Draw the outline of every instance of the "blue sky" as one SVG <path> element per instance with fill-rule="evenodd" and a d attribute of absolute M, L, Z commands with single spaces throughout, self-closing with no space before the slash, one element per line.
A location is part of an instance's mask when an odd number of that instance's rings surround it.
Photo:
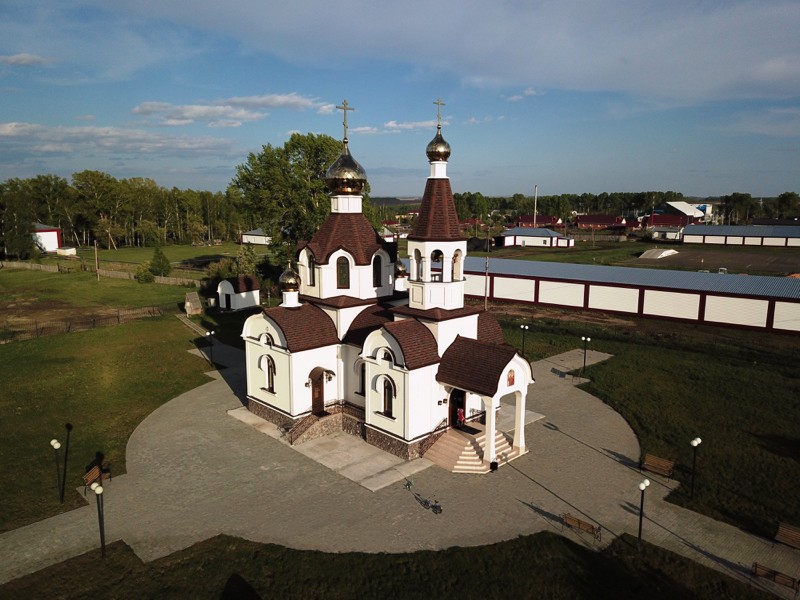
<path fill-rule="evenodd" d="M 454 189 L 492 195 L 531 194 L 536 184 L 540 194 L 661 190 L 704 196 L 743 192 L 765 197 L 800 187 L 800 2 L 759 1 L 538 0 L 461 0 L 385 2 L 357 0 L 276 2 L 272 0 L 137 0 L 50 2 L 38 0 L 4 0 L 0 5 L 0 180 L 50 173 L 66 177 L 85 169 L 101 170 L 119 178 L 148 177 L 165 187 L 223 190 L 247 155 L 267 144 L 282 145 L 293 131 L 342 135 L 342 115 L 333 108 L 345 98 L 356 110 L 348 114 L 351 152 L 367 171 L 373 196 L 419 196 L 428 173 L 425 146 L 435 133 L 436 98 L 443 98 L 444 135 L 454 149 L 447 169 Z"/>

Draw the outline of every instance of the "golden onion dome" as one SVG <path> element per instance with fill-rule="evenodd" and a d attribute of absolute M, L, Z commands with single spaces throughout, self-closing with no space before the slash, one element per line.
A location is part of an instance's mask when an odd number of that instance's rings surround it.
<path fill-rule="evenodd" d="M 407 277 L 407 271 L 405 266 L 402 262 L 398 260 L 395 264 L 394 269 L 394 275 L 395 279 Z"/>
<path fill-rule="evenodd" d="M 365 186 L 367 179 L 366 173 L 362 166 L 353 158 L 349 151 L 348 141 L 345 137 L 341 154 L 337 159 L 328 169 L 325 175 L 325 180 L 330 193 L 335 195 L 340 194 L 361 194 Z"/>
<path fill-rule="evenodd" d="M 295 271 L 291 265 L 291 260 L 287 266 L 286 270 L 281 275 L 279 279 L 279 286 L 282 292 L 299 292 L 300 286 L 300 277 L 297 271 Z"/>
<path fill-rule="evenodd" d="M 426 151 L 429 161 L 447 161 L 451 153 L 451 149 L 449 144 L 443 137 L 441 131 L 441 127 L 440 123 L 437 127 L 437 131 L 436 135 L 427 146 Z"/>

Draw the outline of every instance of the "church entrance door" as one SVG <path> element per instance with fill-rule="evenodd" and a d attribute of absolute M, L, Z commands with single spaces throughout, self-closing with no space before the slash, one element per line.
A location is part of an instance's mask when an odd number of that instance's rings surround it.
<path fill-rule="evenodd" d="M 454 427 L 458 424 L 458 409 L 465 409 L 465 392 L 459 389 L 455 389 L 450 393 L 449 404 L 449 426 Z"/>
<path fill-rule="evenodd" d="M 312 374 L 312 381 L 311 385 L 312 395 L 312 414 L 319 415 L 325 412 L 324 407 L 324 388 L 325 374 L 323 370 L 319 368 L 319 374 Z"/>

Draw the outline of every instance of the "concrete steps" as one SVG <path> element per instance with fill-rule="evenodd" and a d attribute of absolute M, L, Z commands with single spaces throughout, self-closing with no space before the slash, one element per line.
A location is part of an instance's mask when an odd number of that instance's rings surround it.
<path fill-rule="evenodd" d="M 486 473 L 490 471 L 490 464 L 483 461 L 486 444 L 486 436 L 483 431 L 473 436 L 457 430 L 449 430 L 426 452 L 425 457 L 443 468 L 455 473 Z M 518 457 L 520 453 L 512 448 L 512 439 L 503 432 L 497 431 L 495 437 L 496 458 L 500 466 Z"/>

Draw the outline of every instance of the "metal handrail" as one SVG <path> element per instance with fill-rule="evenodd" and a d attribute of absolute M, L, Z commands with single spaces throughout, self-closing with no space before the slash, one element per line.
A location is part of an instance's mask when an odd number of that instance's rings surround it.
<path fill-rule="evenodd" d="M 448 429 L 447 423 L 449 417 L 445 417 L 432 431 L 425 440 L 422 441 L 419 447 L 419 455 L 421 458 Z"/>

